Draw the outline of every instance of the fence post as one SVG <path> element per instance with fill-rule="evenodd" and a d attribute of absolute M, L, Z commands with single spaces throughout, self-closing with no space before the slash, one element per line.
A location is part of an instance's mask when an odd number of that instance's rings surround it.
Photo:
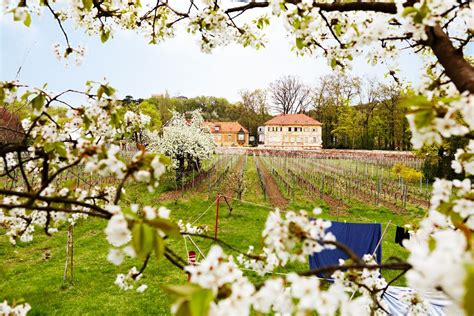
<path fill-rule="evenodd" d="M 63 282 L 66 283 L 68 274 L 68 270 L 69 272 L 70 279 L 71 285 L 73 282 L 73 225 L 69 225 L 67 233 L 66 250 L 66 257 L 64 274 L 63 278 Z"/>
<path fill-rule="evenodd" d="M 215 229 L 215 233 L 214 240 L 217 240 L 218 224 L 219 213 L 220 195 L 221 194 L 217 193 L 216 202 L 216 212 Z"/>

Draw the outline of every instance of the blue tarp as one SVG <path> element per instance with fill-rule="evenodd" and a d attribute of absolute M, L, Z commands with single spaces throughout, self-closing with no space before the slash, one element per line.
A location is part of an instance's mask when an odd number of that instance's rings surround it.
<path fill-rule="evenodd" d="M 381 224 L 354 223 L 332 222 L 331 227 L 326 230 L 335 234 L 336 240 L 346 245 L 350 248 L 360 257 L 366 254 L 373 254 L 381 238 Z M 348 256 L 339 249 L 329 250 L 326 249 L 309 257 L 310 268 L 313 269 L 340 264 L 339 263 L 339 259 L 347 260 Z M 382 258 L 382 245 L 380 244 L 376 252 L 376 259 L 379 264 Z"/>

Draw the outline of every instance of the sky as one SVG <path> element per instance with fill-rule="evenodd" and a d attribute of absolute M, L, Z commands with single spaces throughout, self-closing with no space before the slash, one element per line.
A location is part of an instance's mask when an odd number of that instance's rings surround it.
<path fill-rule="evenodd" d="M 76 30 L 69 24 L 65 24 L 72 46 L 80 44 L 86 48 L 85 58 L 81 66 L 76 66 L 72 59 L 68 66 L 56 59 L 52 47 L 55 42 L 64 45 L 64 39 L 56 23 L 45 10 L 41 16 L 33 16 L 33 21 L 29 29 L 19 22 L 13 22 L 11 15 L 0 15 L 0 35 L 1 51 L 0 80 L 11 80 L 15 79 L 18 68 L 22 66 L 18 79 L 23 83 L 34 86 L 41 86 L 47 82 L 49 90 L 58 92 L 71 88 L 84 90 L 86 80 L 102 81 L 104 77 L 116 89 L 119 97 L 131 95 L 135 98 L 147 98 L 154 94 L 161 94 L 167 92 L 171 95 L 183 95 L 189 97 L 204 95 L 209 96 L 224 97 L 232 102 L 239 101 L 239 90 L 265 88 L 273 81 L 284 75 L 298 75 L 304 83 L 315 85 L 319 77 L 332 72 L 325 59 L 307 56 L 299 57 L 291 49 L 290 39 L 287 38 L 281 22 L 275 21 L 267 32 L 269 41 L 266 48 L 259 50 L 233 45 L 217 49 L 211 54 L 205 54 L 201 52 L 196 38 L 182 32 L 178 36 L 157 45 L 149 45 L 144 37 L 129 31 L 119 31 L 106 43 L 102 44 L 99 38 L 86 36 L 82 30 Z M 404 53 L 398 59 L 405 79 L 414 82 L 418 81 L 420 64 L 417 58 Z M 352 73 L 364 77 L 377 77 L 382 79 L 386 70 L 383 66 L 374 67 L 359 59 L 355 61 Z"/>

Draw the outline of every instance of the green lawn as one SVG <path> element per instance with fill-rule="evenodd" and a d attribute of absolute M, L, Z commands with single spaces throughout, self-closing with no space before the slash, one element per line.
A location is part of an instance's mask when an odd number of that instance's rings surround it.
<path fill-rule="evenodd" d="M 38 230 L 33 242 L 12 247 L 5 236 L 0 236 L 0 299 L 23 299 L 32 305 L 31 315 L 60 314 L 74 315 L 93 314 L 169 314 L 169 299 L 159 286 L 165 284 L 186 282 L 186 275 L 165 260 L 159 262 L 151 260 L 145 272 L 143 280 L 150 287 L 142 294 L 121 291 L 114 283 L 116 273 L 126 273 L 134 264 L 138 269 L 142 264 L 137 260 L 128 259 L 120 267 L 116 267 L 106 261 L 108 246 L 104 234 L 105 222 L 98 219 L 90 219 L 77 224 L 74 235 L 75 241 L 74 250 L 75 276 L 74 285 L 64 285 L 62 280 L 64 268 L 66 237 L 66 229 L 61 230 L 53 237 L 48 237 Z M 244 174 L 246 178 L 248 187 L 242 199 L 252 203 L 234 202 L 232 216 L 224 203 L 220 206 L 219 238 L 245 251 L 251 243 L 258 248 L 261 244 L 260 233 L 269 210 L 269 204 L 264 200 L 259 184 L 253 160 L 249 156 Z M 391 220 L 395 224 L 403 224 L 413 218 L 421 217 L 424 212 L 415 209 L 404 215 L 397 215 L 386 209 L 352 204 L 346 215 L 330 216 L 326 205 L 317 198 L 302 194 L 291 200 L 288 208 L 294 210 L 305 209 L 310 211 L 317 206 L 322 206 L 325 211 L 323 217 L 335 220 L 353 222 L 376 222 L 385 223 Z M 172 218 L 191 222 L 206 210 L 213 202 L 214 196 L 208 197 L 207 189 L 202 192 L 188 192 L 178 202 L 172 201 L 162 203 L 172 210 Z M 127 189 L 129 200 L 159 206 L 158 195 L 148 193 L 145 187 L 130 185 Z M 395 228 L 390 226 L 383 241 L 383 259 L 391 256 L 406 257 L 406 251 L 394 242 Z M 213 234 L 215 215 L 215 205 L 197 223 L 209 225 Z M 184 257 L 186 253 L 184 240 L 169 240 L 170 247 Z M 294 271 L 302 271 L 310 267 L 306 263 L 289 265 L 283 272 Z M 207 251 L 212 243 L 208 240 L 204 241 L 194 238 L 202 251 Z M 396 274 L 383 272 L 386 277 L 392 277 Z M 250 271 L 248 275 L 253 279 L 259 279 Z M 47 251 L 51 254 L 49 259 L 44 258 Z M 402 279 L 398 284 L 404 284 Z"/>

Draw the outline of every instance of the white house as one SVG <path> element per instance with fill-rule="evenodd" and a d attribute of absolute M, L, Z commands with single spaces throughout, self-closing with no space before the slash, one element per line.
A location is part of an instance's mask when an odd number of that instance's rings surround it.
<path fill-rule="evenodd" d="M 322 124 L 318 121 L 304 114 L 283 114 L 274 117 L 265 123 L 264 143 L 264 147 L 287 149 L 322 149 Z"/>

